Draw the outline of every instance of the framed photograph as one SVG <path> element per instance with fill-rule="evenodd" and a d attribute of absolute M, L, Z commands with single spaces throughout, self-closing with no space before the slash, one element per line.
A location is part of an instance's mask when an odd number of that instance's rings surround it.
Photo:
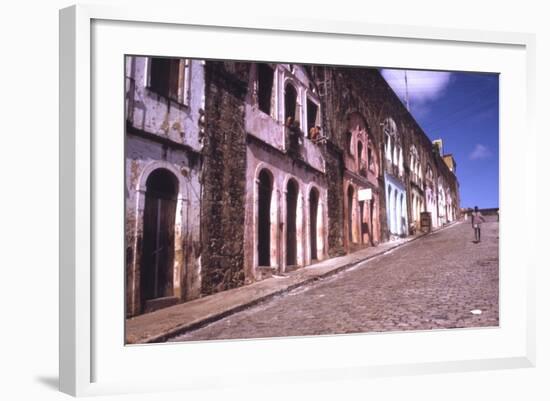
<path fill-rule="evenodd" d="M 204 389 L 234 384 L 243 375 L 256 383 L 316 380 L 535 366 L 533 245 L 518 227 L 534 228 L 535 213 L 526 189 L 535 186 L 532 120 L 534 80 L 534 39 L 533 35 L 279 18 L 242 19 L 186 15 L 151 9 L 118 9 L 101 6 L 75 6 L 60 11 L 60 182 L 61 186 L 60 313 L 60 390 L 75 395 Z"/>

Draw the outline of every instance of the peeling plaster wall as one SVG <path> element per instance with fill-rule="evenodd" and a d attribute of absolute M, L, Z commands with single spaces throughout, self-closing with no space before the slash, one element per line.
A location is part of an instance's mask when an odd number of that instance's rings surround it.
<path fill-rule="evenodd" d="M 182 302 L 199 297 L 201 288 L 200 261 L 200 226 L 201 188 L 200 178 L 201 162 L 200 152 L 201 148 L 201 110 L 204 106 L 204 81 L 203 64 L 199 61 L 190 61 L 191 75 L 187 106 L 174 105 L 166 99 L 147 88 L 147 57 L 128 57 L 126 61 L 126 111 L 127 123 L 126 132 L 125 187 L 126 229 L 127 315 L 132 316 L 142 312 L 140 285 L 143 230 L 143 218 L 147 176 L 156 169 L 166 169 L 177 178 L 178 186 L 174 240 L 173 296 Z"/>
<path fill-rule="evenodd" d="M 250 63 L 250 72 L 248 82 L 248 91 L 246 99 L 245 114 L 246 114 L 245 123 L 246 131 L 274 148 L 285 152 L 289 152 L 288 130 L 285 124 L 284 112 L 285 114 L 284 95 L 285 86 L 290 83 L 297 91 L 297 103 L 302 143 L 299 152 L 299 157 L 318 171 L 325 172 L 325 161 L 319 146 L 308 139 L 306 131 L 307 111 L 307 98 L 320 107 L 320 102 L 317 94 L 310 89 L 313 84 L 301 66 L 291 66 L 287 64 L 270 64 L 274 71 L 274 77 L 271 98 L 271 111 L 269 115 L 259 109 L 257 90 L 257 63 Z M 319 115 L 323 111 L 319 110 Z M 318 123 L 320 125 L 320 115 Z"/>
<path fill-rule="evenodd" d="M 204 80 L 204 62 L 200 60 L 190 60 L 189 100 L 188 105 L 183 105 L 159 95 L 147 86 L 149 57 L 132 57 L 128 56 L 126 64 L 127 72 L 135 91 L 131 95 L 131 109 L 128 114 L 132 127 L 170 140 L 176 143 L 188 145 L 195 150 L 200 151 L 202 147 L 199 131 L 199 121 L 201 117 L 201 112 L 204 108 L 204 91 L 205 87 Z"/>
<path fill-rule="evenodd" d="M 272 252 L 271 257 L 271 266 L 275 272 L 284 272 L 286 268 L 286 191 L 288 180 L 293 179 L 298 183 L 299 191 L 298 207 L 299 211 L 297 221 L 298 265 L 303 266 L 311 263 L 310 243 L 311 239 L 309 209 L 309 195 L 313 185 L 319 192 L 318 224 L 317 259 L 321 260 L 327 258 L 327 187 L 324 175 L 315 170 L 295 162 L 287 156 L 254 139 L 248 139 L 247 151 L 246 197 L 245 238 L 245 270 L 247 281 L 251 282 L 263 278 L 262 272 L 258 271 L 257 238 L 258 223 L 257 219 L 258 211 L 257 196 L 258 176 L 261 169 L 267 169 L 273 177 L 272 205 L 277 209 L 270 211 L 275 214 L 275 230 L 271 231 Z"/>
<path fill-rule="evenodd" d="M 143 217 L 145 190 L 145 183 L 148 174 L 158 168 L 166 169 L 176 176 L 179 185 L 175 231 L 174 290 L 174 295 L 182 300 L 188 300 L 196 298 L 200 295 L 200 265 L 199 261 L 200 245 L 200 195 L 199 168 L 189 157 L 185 151 L 170 148 L 143 138 L 129 136 L 127 140 L 126 149 L 126 180 L 127 186 L 126 209 L 126 241 L 127 245 L 128 287 L 129 305 L 133 305 L 132 309 L 136 314 L 139 309 L 141 247 L 143 236 Z"/>

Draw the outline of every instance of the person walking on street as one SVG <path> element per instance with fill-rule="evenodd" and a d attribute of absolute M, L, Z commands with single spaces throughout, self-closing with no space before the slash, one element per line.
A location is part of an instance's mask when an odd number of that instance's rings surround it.
<path fill-rule="evenodd" d="M 479 243 L 481 240 L 481 223 L 486 221 L 485 220 L 483 216 L 479 211 L 477 206 L 475 206 L 474 211 L 472 214 L 472 226 L 474 229 L 475 243 Z"/>

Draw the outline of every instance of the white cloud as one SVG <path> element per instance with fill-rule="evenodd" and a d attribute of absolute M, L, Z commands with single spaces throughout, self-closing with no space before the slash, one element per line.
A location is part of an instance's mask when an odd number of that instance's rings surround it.
<path fill-rule="evenodd" d="M 476 144 L 475 148 L 473 150 L 470 154 L 470 156 L 469 156 L 471 160 L 477 160 L 489 158 L 491 154 L 490 150 L 485 146 L 480 144 Z"/>
<path fill-rule="evenodd" d="M 404 101 L 406 96 L 405 73 L 406 71 L 409 103 L 424 103 L 435 100 L 441 96 L 451 81 L 452 73 L 448 72 L 428 71 L 402 70 L 388 69 L 382 69 L 381 73 L 390 86 L 399 97 Z"/>

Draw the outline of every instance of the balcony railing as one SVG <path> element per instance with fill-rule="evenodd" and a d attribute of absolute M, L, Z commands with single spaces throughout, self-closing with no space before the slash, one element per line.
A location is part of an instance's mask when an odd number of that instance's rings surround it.
<path fill-rule="evenodd" d="M 325 173 L 325 161 L 320 149 L 321 143 L 315 143 L 309 139 L 306 138 L 298 125 L 292 125 L 285 128 L 286 148 L 289 156 L 295 159 L 302 160 L 314 168 Z"/>

